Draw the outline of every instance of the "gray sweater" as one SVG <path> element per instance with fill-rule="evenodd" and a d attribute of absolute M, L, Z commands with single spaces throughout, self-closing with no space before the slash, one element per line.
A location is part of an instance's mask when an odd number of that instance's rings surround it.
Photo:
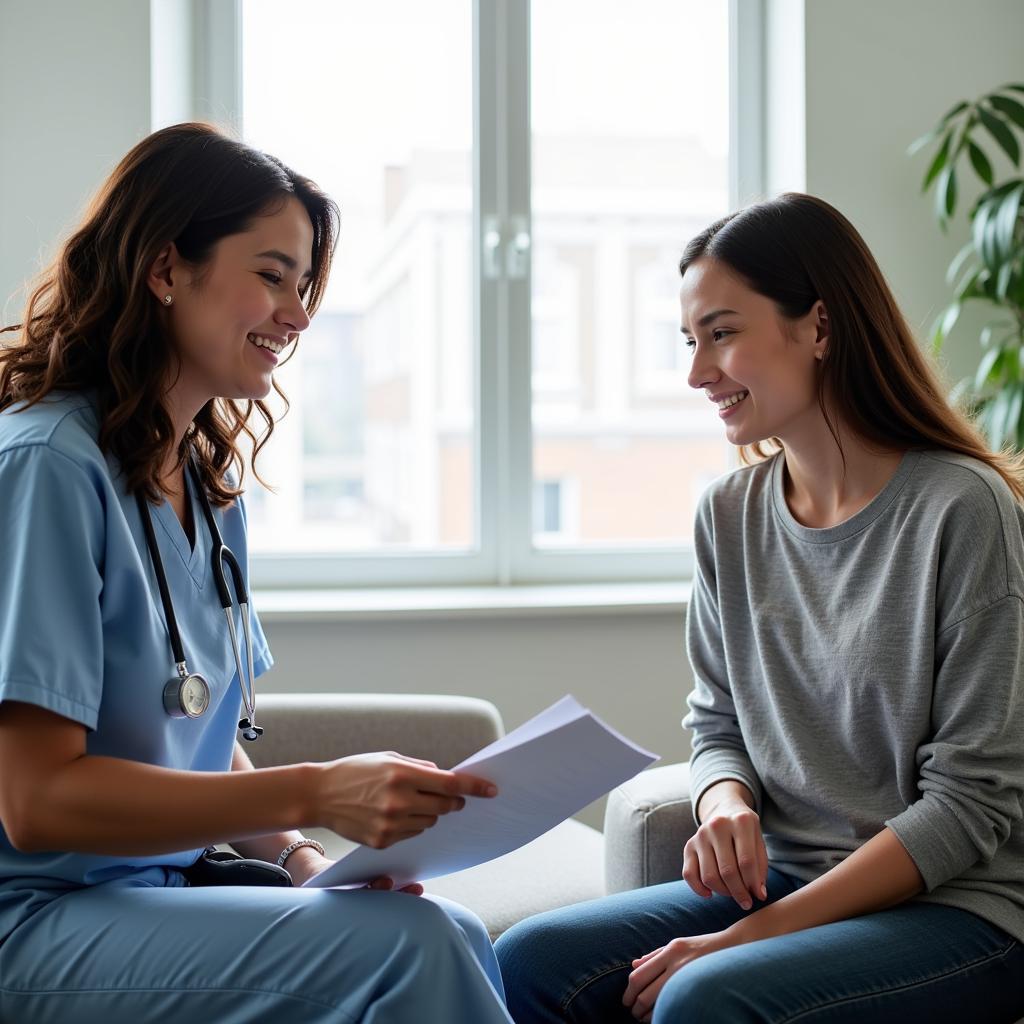
<path fill-rule="evenodd" d="M 793 518 L 783 497 L 782 455 L 716 480 L 700 501 L 695 531 L 696 567 L 687 623 L 687 648 L 697 682 L 683 724 L 693 730 L 692 787 L 694 809 L 706 788 L 726 777 L 743 781 L 754 793 L 771 865 L 807 881 L 820 876 L 888 825 L 921 871 L 926 888 L 916 899 L 970 910 L 1024 942 L 1024 513 L 1001 477 L 980 461 L 943 451 L 907 452 L 892 480 L 861 512 L 833 528 L 808 529 Z"/>

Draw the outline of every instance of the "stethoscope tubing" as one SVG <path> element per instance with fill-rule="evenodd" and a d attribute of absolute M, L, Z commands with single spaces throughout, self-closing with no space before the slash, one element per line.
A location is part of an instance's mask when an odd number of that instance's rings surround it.
<path fill-rule="evenodd" d="M 194 452 L 190 449 L 188 461 L 193 480 L 212 539 L 212 563 L 214 580 L 220 602 L 225 614 L 240 687 L 247 716 L 245 722 L 250 730 L 255 730 L 255 688 L 252 637 L 249 616 L 249 598 L 240 566 L 234 554 L 224 543 L 197 466 Z M 141 492 L 136 492 L 136 498 L 157 580 L 174 658 L 180 675 L 187 673 L 184 652 L 163 565 L 158 548 L 147 501 Z M 236 603 L 241 612 L 248 673 L 244 673 L 233 614 Z M 223 566 L 227 563 L 235 593 L 234 602 L 229 590 Z"/>

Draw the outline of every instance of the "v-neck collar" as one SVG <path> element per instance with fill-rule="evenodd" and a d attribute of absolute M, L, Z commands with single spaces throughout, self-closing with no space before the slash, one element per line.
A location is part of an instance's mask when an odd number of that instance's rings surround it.
<path fill-rule="evenodd" d="M 165 500 L 155 507 L 156 517 L 200 591 L 204 588 L 204 554 L 211 549 L 207 540 L 208 529 L 198 503 L 197 497 L 186 473 L 183 477 L 191 513 L 196 544 L 191 548 L 184 528 L 178 519 L 169 501 Z"/>

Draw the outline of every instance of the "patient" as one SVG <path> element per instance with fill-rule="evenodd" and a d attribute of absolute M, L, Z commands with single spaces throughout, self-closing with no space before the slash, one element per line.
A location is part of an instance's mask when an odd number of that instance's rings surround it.
<path fill-rule="evenodd" d="M 685 636 L 696 683 L 683 724 L 694 732 L 690 782 L 698 830 L 681 852 L 681 880 L 542 914 L 512 927 L 495 945 L 516 1023 L 559 1022 L 933 1021 L 1004 1022 L 1024 1014 L 1024 854 L 1024 464 L 1019 456 L 991 453 L 976 428 L 948 403 L 864 241 L 840 212 L 811 195 L 787 194 L 717 221 L 690 242 L 680 261 L 682 330 L 692 355 L 689 384 L 705 392 L 748 465 L 717 480 L 700 500 L 695 529 L 696 565 Z"/>

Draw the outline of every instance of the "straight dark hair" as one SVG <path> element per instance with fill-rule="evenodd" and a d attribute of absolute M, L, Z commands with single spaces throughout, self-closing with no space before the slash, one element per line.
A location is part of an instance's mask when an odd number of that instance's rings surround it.
<path fill-rule="evenodd" d="M 0 411 L 22 401 L 27 409 L 55 390 L 95 390 L 98 397 L 101 449 L 117 456 L 130 492 L 141 490 L 153 501 L 161 499 L 160 474 L 174 446 L 174 425 L 163 398 L 170 374 L 179 368 L 166 312 L 147 286 L 147 272 L 163 248 L 173 241 L 182 257 L 202 272 L 220 239 L 248 230 L 258 217 L 275 213 L 292 195 L 302 203 L 313 226 L 312 277 L 302 296 L 310 316 L 323 298 L 338 230 L 338 207 L 310 180 L 297 174 L 276 158 L 235 140 L 209 123 L 184 123 L 157 131 L 138 143 L 120 162 L 94 198 L 80 226 L 71 235 L 32 293 L 22 323 L 3 328 L 0 333 L 18 332 L 14 345 L 0 346 Z M 243 432 L 253 442 L 252 469 L 258 481 L 254 460 L 274 430 L 274 418 L 265 402 L 215 398 L 198 413 L 175 454 L 180 469 L 191 445 L 196 453 L 203 482 L 213 504 L 224 508 L 242 491 L 246 463 L 237 442 Z M 248 423 L 254 407 L 264 419 L 265 430 L 258 439 Z M 238 465 L 238 488 L 225 480 L 228 469 Z M 289 404 L 275 381 L 274 390 Z"/>
<path fill-rule="evenodd" d="M 1024 501 L 1024 456 L 1008 451 L 992 453 L 978 428 L 948 401 L 938 376 L 915 339 L 877 263 L 860 234 L 840 212 L 820 198 L 800 193 L 786 193 L 717 220 L 688 243 L 678 266 L 682 276 L 697 259 L 715 259 L 730 268 L 756 292 L 774 301 L 782 318 L 792 320 L 805 316 L 819 299 L 828 311 L 830 338 L 818 375 L 818 404 L 842 453 L 835 413 L 861 438 L 882 450 L 943 448 L 984 461 L 1001 475 L 1019 501 Z M 769 457 L 783 446 L 775 437 L 740 447 L 741 459 L 749 464 Z"/>

